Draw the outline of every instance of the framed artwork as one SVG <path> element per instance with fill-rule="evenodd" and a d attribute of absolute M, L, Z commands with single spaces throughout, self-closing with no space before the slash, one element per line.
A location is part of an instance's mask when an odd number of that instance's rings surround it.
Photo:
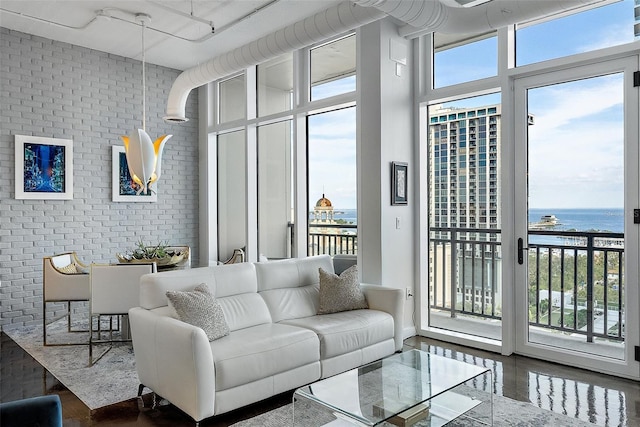
<path fill-rule="evenodd" d="M 112 146 L 112 200 L 115 202 L 157 202 L 157 196 L 156 192 L 148 191 L 147 194 L 141 193 L 137 194 L 140 189 L 139 185 L 133 181 L 129 171 L 124 146 Z"/>
<path fill-rule="evenodd" d="M 391 205 L 408 205 L 408 164 L 401 162 L 392 162 L 392 186 Z"/>
<path fill-rule="evenodd" d="M 73 141 L 68 139 L 62 139 L 20 135 L 15 135 L 15 199 L 38 199 L 69 200 L 73 199 Z"/>

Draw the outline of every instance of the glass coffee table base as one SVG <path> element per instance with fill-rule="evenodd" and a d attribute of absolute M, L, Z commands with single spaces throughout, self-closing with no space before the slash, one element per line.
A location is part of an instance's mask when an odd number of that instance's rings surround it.
<path fill-rule="evenodd" d="M 468 427 L 493 425 L 493 415 L 492 370 L 485 368 L 417 350 L 410 350 L 337 375 L 297 389 L 293 396 L 293 427 L 327 426 L 334 427 L 342 426 L 429 427 L 441 427 L 455 420 L 457 425 Z"/>

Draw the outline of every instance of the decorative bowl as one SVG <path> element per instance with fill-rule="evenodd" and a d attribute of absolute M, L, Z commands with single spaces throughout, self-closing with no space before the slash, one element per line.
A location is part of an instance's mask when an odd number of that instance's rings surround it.
<path fill-rule="evenodd" d="M 177 266 L 180 263 L 188 258 L 189 254 L 188 248 L 184 250 L 176 251 L 167 251 L 168 255 L 165 257 L 141 258 L 137 258 L 129 254 L 122 254 L 116 253 L 116 257 L 120 263 L 144 263 L 155 262 L 158 268 L 169 268 Z"/>

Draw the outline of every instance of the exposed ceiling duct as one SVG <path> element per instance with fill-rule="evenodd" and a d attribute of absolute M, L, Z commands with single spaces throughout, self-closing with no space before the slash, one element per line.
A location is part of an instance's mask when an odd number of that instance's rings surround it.
<path fill-rule="evenodd" d="M 426 0 L 351 0 L 356 4 L 363 6 L 373 7 L 407 24 L 398 31 L 400 35 L 406 37 L 415 37 L 419 35 L 435 32 L 450 34 L 475 34 L 538 18 L 555 14 L 587 5 L 601 2 L 604 0 L 559 0 L 555 1 L 543 0 L 494 0 L 478 4 L 477 2 L 466 2 L 466 7 L 462 7 L 465 1 L 451 0 L 430 1 Z M 452 2 L 460 4 L 456 7 L 451 6 Z"/>
<path fill-rule="evenodd" d="M 400 30 L 400 35 L 410 37 L 431 32 L 454 33 L 465 34 L 483 32 L 599 2 L 604 0 L 562 0 L 558 1 L 540 0 L 494 0 L 487 2 L 456 0 L 353 0 L 345 2 L 291 25 L 260 39 L 212 59 L 196 67 L 184 71 L 174 82 L 169 95 L 165 120 L 175 122 L 186 122 L 185 108 L 188 95 L 195 88 L 283 54 L 309 45 L 380 19 L 388 15 L 406 23 Z M 458 4 L 452 7 L 452 1 Z"/>
<path fill-rule="evenodd" d="M 324 40 L 328 38 L 356 28 L 382 18 L 386 14 L 373 8 L 366 8 L 355 5 L 349 2 L 344 2 L 334 7 L 318 13 L 304 20 L 288 26 L 260 39 L 212 59 L 200 65 L 184 71 L 176 80 L 170 90 L 165 120 L 173 122 L 182 122 L 186 121 L 185 109 L 187 98 L 191 90 L 215 80 L 286 53 Z"/>

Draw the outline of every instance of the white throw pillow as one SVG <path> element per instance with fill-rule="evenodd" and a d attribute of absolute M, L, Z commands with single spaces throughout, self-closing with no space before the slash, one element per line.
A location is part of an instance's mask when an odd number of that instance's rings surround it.
<path fill-rule="evenodd" d="M 210 341 L 216 340 L 229 334 L 229 327 L 227 323 L 221 306 L 210 292 L 206 284 L 200 284 L 192 291 L 167 291 L 166 295 L 171 305 L 177 314 L 179 320 L 183 321 L 197 327 L 203 329 Z"/>
<path fill-rule="evenodd" d="M 368 304 L 358 281 L 358 274 L 357 265 L 353 265 L 339 275 L 330 273 L 319 267 L 319 305 L 318 314 L 325 314 L 358 309 L 364 309 L 368 308 Z"/>

